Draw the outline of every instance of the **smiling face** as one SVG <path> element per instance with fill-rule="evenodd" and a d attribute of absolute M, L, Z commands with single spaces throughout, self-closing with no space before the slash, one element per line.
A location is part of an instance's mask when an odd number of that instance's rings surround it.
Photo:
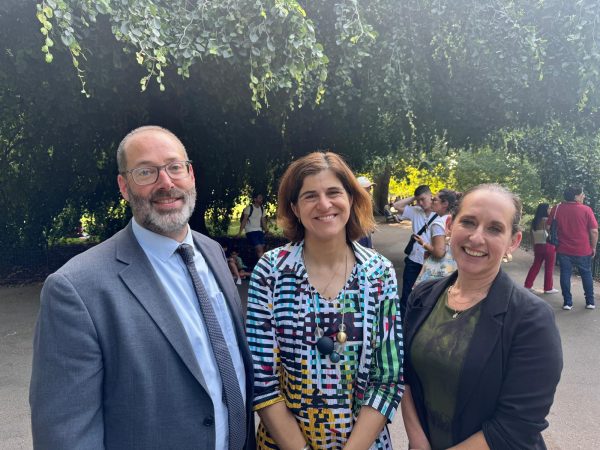
<path fill-rule="evenodd" d="M 338 238 L 346 239 L 346 225 L 349 219 L 352 201 L 341 181 L 331 170 L 328 169 L 305 177 L 299 193 L 297 203 L 291 205 L 293 212 L 304 227 L 305 239 L 326 240 Z"/>
<path fill-rule="evenodd" d="M 190 175 L 184 179 L 172 180 L 164 169 L 160 170 L 158 180 L 153 184 L 141 186 L 136 184 L 133 180 L 131 174 L 119 174 L 118 179 L 119 187 L 122 195 L 130 204 L 134 218 L 138 224 L 151 231 L 181 241 L 187 232 L 187 224 L 195 205 L 196 195 L 194 171 L 190 166 Z M 170 162 L 187 160 L 187 156 L 180 142 L 172 136 L 159 130 L 147 130 L 135 134 L 128 139 L 126 150 L 126 170 L 142 167 L 161 166 Z"/>
<path fill-rule="evenodd" d="M 481 189 L 468 194 L 463 200 L 459 211 L 449 228 L 451 232 L 451 249 L 459 270 L 459 274 L 481 279 L 493 279 L 498 273 L 503 256 L 507 253 L 512 253 L 518 246 L 521 240 L 521 232 L 512 233 L 512 224 L 515 213 L 515 207 L 510 197 L 504 193 Z"/>

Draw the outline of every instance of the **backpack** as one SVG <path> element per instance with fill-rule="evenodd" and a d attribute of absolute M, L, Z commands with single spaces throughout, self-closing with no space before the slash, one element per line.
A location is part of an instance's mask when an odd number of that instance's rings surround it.
<path fill-rule="evenodd" d="M 248 206 L 250 206 L 249 215 L 248 213 L 248 217 L 249 219 L 252 215 L 253 211 L 254 208 L 252 203 Z M 264 207 L 265 206 L 261 205 L 261 219 L 264 215 Z"/>

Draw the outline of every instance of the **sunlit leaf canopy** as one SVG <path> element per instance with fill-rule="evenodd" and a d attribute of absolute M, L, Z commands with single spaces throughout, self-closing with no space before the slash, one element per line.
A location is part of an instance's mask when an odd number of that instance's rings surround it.
<path fill-rule="evenodd" d="M 190 77 L 190 67 L 211 58 L 227 60 L 235 70 L 243 70 L 246 75 L 252 104 L 257 110 L 267 105 L 269 96 L 282 90 L 290 96 L 291 104 L 301 105 L 308 99 L 319 104 L 326 88 L 340 100 L 355 88 L 365 89 L 365 81 L 381 102 L 383 97 L 409 106 L 422 95 L 435 95 L 437 87 L 448 88 L 446 78 L 463 81 L 465 87 L 477 89 L 470 81 L 476 81 L 502 103 L 523 102 L 522 92 L 535 86 L 551 88 L 559 79 L 570 78 L 569 88 L 575 91 L 579 109 L 598 107 L 597 88 L 600 84 L 599 7 L 591 0 L 567 2 L 554 0 L 516 1 L 499 0 L 484 2 L 474 0 L 440 1 L 405 0 L 401 1 L 355 0 L 320 2 L 283 0 L 157 1 L 45 0 L 38 4 L 38 16 L 45 41 L 42 49 L 48 61 L 52 59 L 52 35 L 71 51 L 76 69 L 81 70 L 87 36 L 99 16 L 108 16 L 114 35 L 147 71 L 140 81 L 142 90 L 154 79 L 164 89 L 165 68 L 173 65 L 184 79 Z M 439 76 L 439 86 L 431 84 Z"/>

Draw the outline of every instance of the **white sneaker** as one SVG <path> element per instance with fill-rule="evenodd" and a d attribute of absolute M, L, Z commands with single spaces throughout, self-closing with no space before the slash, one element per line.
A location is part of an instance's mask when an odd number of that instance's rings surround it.
<path fill-rule="evenodd" d="M 552 294 L 559 293 L 559 290 L 553 288 L 553 289 L 545 291 L 544 290 L 544 294 Z"/>
<path fill-rule="evenodd" d="M 242 283 L 242 282 L 241 278 L 237 278 L 236 283 L 237 285 L 241 285 Z"/>
<path fill-rule="evenodd" d="M 562 309 L 565 310 L 571 310 L 572 308 L 572 306 L 570 305 L 563 305 Z"/>
<path fill-rule="evenodd" d="M 586 309 L 592 310 L 595 309 L 595 304 L 587 304 L 586 307 Z"/>
<path fill-rule="evenodd" d="M 534 293 L 538 292 L 537 291 L 535 288 L 531 287 L 532 288 L 527 288 L 528 290 Z"/>

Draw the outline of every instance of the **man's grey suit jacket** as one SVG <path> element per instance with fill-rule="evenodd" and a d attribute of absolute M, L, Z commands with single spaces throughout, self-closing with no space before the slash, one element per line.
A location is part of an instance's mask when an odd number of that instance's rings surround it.
<path fill-rule="evenodd" d="M 34 448 L 39 449 L 212 449 L 215 441 L 213 405 L 186 333 L 153 268 L 134 236 L 131 224 L 108 240 L 75 257 L 47 279 L 42 290 L 40 315 L 35 329 L 33 367 L 30 394 Z M 199 233 L 193 232 L 194 243 L 200 248 L 228 303 L 247 374 L 247 448 L 254 448 L 253 414 L 251 410 L 253 386 L 252 363 L 245 337 L 240 298 L 227 266 L 222 249 L 216 242 Z"/>

